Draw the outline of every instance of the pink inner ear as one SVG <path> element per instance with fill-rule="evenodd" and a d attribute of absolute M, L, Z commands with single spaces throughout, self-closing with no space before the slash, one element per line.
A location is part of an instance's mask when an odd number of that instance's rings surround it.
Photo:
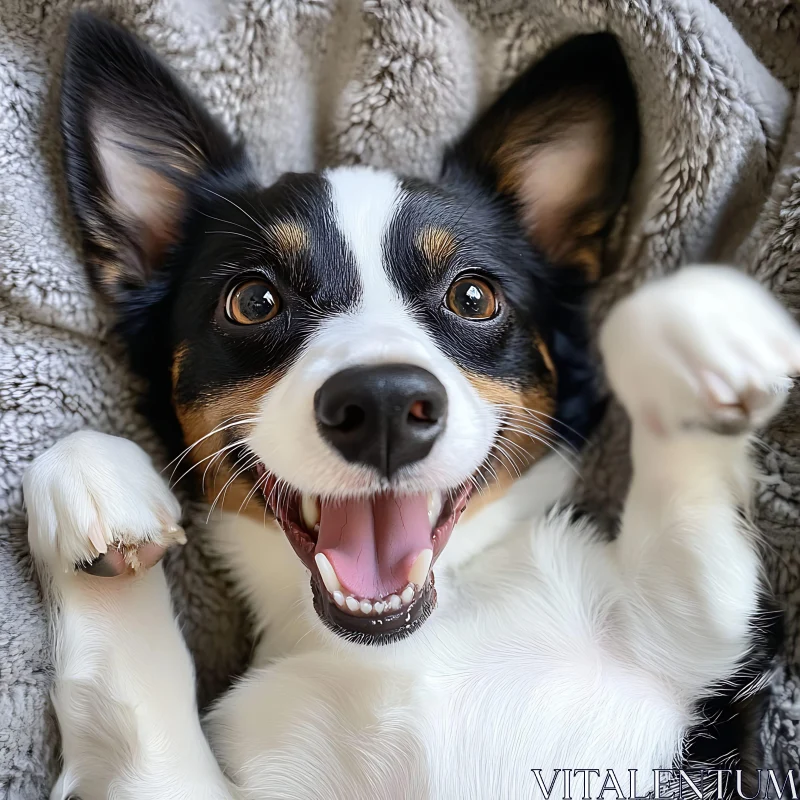
<path fill-rule="evenodd" d="M 135 144 L 128 136 L 107 123 L 100 123 L 95 130 L 95 147 L 105 183 L 116 213 L 129 222 L 132 234 L 139 237 L 139 244 L 150 262 L 149 266 L 154 266 L 174 237 L 184 198 L 183 192 L 163 175 L 139 162 L 128 148 L 128 144 Z"/>
<path fill-rule="evenodd" d="M 610 145 L 608 120 L 603 116 L 577 121 L 566 127 L 561 134 L 546 142 L 530 148 L 517 158 L 514 168 L 514 181 L 523 223 L 530 233 L 530 237 L 552 260 L 557 261 L 568 254 L 576 246 L 576 238 L 585 234 L 575 216 L 603 192 L 607 178 Z M 579 230 L 573 229 L 577 221 Z"/>

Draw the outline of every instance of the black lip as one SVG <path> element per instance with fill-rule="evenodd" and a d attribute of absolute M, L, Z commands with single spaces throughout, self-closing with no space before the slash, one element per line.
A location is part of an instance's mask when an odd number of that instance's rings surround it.
<path fill-rule="evenodd" d="M 314 607 L 322 622 L 335 633 L 343 638 L 360 644 L 383 645 L 398 641 L 412 634 L 427 620 L 436 606 L 437 598 L 433 573 L 430 573 L 423 589 L 414 599 L 410 605 L 393 614 L 385 614 L 378 617 L 359 617 L 345 613 L 333 602 L 327 590 L 319 588 L 319 578 L 312 574 L 311 583 Z"/>

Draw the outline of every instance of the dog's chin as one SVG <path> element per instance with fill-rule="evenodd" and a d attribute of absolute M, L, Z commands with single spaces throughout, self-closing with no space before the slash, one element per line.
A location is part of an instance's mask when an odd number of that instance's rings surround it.
<path fill-rule="evenodd" d="M 329 502 L 310 500 L 276 478 L 260 465 L 255 468 L 257 485 L 261 488 L 267 505 L 299 558 L 311 573 L 311 591 L 316 612 L 327 627 L 344 638 L 363 644 L 384 644 L 407 637 L 424 623 L 436 606 L 436 593 L 432 568 L 448 541 L 471 496 L 473 484 L 470 480 L 448 493 L 435 492 L 425 496 L 396 494 L 390 491 Z"/>

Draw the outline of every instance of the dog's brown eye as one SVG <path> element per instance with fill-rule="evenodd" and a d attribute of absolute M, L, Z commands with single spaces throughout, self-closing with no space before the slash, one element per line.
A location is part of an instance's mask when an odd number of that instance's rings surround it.
<path fill-rule="evenodd" d="M 471 320 L 488 320 L 495 316 L 498 310 L 498 302 L 495 292 L 489 284 L 484 280 L 475 276 L 470 276 L 457 279 L 448 290 L 447 299 L 447 307 L 454 313 L 463 318 Z"/>
<path fill-rule="evenodd" d="M 228 295 L 226 302 L 226 314 L 230 320 L 238 324 L 247 325 L 262 323 L 270 320 L 277 314 L 280 308 L 280 301 L 277 293 L 270 283 L 262 279 L 250 279 L 234 287 Z"/>

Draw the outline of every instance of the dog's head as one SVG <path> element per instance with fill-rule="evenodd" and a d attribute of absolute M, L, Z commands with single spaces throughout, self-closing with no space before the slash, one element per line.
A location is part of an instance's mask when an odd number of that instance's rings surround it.
<path fill-rule="evenodd" d="M 425 618 L 434 603 L 431 569 L 465 509 L 502 494 L 515 477 L 570 429 L 585 430 L 594 397 L 580 309 L 583 289 L 599 277 L 604 261 L 606 239 L 625 196 L 637 158 L 638 134 L 634 90 L 616 40 L 605 34 L 576 37 L 547 56 L 514 83 L 447 155 L 441 179 L 433 185 L 363 168 L 338 168 L 318 174 L 288 174 L 268 188 L 254 180 L 243 152 L 151 52 L 122 29 L 82 14 L 72 23 L 63 82 L 62 121 L 69 193 L 95 283 L 116 306 L 135 368 L 149 377 L 152 397 L 169 402 L 211 500 L 231 511 L 275 518 L 311 575 L 316 608 L 328 626 L 379 642 L 409 632 Z"/>

